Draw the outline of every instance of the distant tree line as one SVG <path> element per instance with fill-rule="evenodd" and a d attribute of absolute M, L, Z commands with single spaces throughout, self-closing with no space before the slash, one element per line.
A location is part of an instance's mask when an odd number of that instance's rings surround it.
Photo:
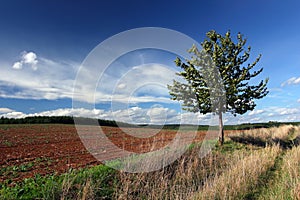
<path fill-rule="evenodd" d="M 7 118 L 2 116 L 0 119 L 0 124 L 74 124 L 74 118 L 76 118 L 76 123 L 83 125 L 90 125 L 94 124 L 95 120 L 98 120 L 98 124 L 102 126 L 109 126 L 116 127 L 120 126 L 125 127 L 133 127 L 136 125 L 133 125 L 121 122 L 118 122 L 111 120 L 95 119 L 79 117 L 65 116 L 34 116 L 22 118 Z"/>
<path fill-rule="evenodd" d="M 65 116 L 31 116 L 33 117 L 17 118 L 10 118 L 0 117 L 0 124 L 74 124 L 74 118 L 77 124 L 86 125 L 94 125 L 96 120 L 100 126 L 123 127 L 127 127 L 136 128 L 140 127 L 151 128 L 157 128 L 162 129 L 160 128 L 171 130 L 178 130 L 179 128 L 187 130 L 190 129 L 195 129 L 196 125 L 184 124 L 167 124 L 163 125 L 144 124 L 138 125 L 130 124 L 122 122 L 118 122 L 111 120 L 95 119 L 79 117 Z M 284 122 L 270 121 L 266 123 L 245 123 L 237 125 L 225 125 L 224 128 L 226 130 L 244 130 L 260 128 L 264 128 L 277 127 L 281 125 L 291 124 L 292 125 L 300 125 L 300 122 Z M 207 125 L 197 125 L 198 130 L 208 130 L 209 126 Z"/>
<path fill-rule="evenodd" d="M 11 118 L 1 117 L 0 120 L 0 124 L 51 124 L 55 123 L 64 124 L 74 124 L 74 122 L 73 117 L 67 116 L 31 116 L 33 117 L 17 118 Z"/>

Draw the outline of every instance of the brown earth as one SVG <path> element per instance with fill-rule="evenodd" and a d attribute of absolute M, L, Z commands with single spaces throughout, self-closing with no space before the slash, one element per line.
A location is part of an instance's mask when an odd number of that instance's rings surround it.
<path fill-rule="evenodd" d="M 198 131 L 194 138 L 193 133 L 195 132 L 187 131 L 183 134 L 178 134 L 178 132 L 173 130 L 162 130 L 142 128 L 133 128 L 101 127 L 103 132 L 109 140 L 119 148 L 119 151 L 114 149 L 110 150 L 106 140 L 98 134 L 100 127 L 80 126 L 76 129 L 74 125 L 61 125 L 55 124 L 43 125 L 38 124 L 34 125 L 0 125 L 0 167 L 1 165 L 0 178 L 1 182 L 8 179 L 12 180 L 13 182 L 23 180 L 21 179 L 32 177 L 38 174 L 44 175 L 49 174 L 60 174 L 66 172 L 71 168 L 76 169 L 100 164 L 102 163 L 92 156 L 82 142 L 89 144 L 89 148 L 98 152 L 100 148 L 103 149 L 102 155 L 107 159 L 113 159 L 119 157 L 122 150 L 138 153 L 153 151 L 161 148 L 173 141 L 175 137 L 181 136 L 180 140 L 182 145 L 187 143 L 202 141 L 207 131 Z M 82 141 L 77 132 L 79 130 Z M 147 134 L 152 136 L 147 138 Z M 139 138 L 135 135 L 141 135 Z"/>

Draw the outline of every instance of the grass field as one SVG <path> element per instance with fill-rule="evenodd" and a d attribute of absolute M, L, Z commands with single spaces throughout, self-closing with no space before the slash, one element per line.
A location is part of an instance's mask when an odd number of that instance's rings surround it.
<path fill-rule="evenodd" d="M 259 129 L 226 132 L 227 137 L 224 146 L 217 146 L 213 151 L 203 158 L 198 157 L 203 132 L 199 133 L 195 144 L 191 145 L 188 151 L 172 164 L 157 171 L 145 173 L 129 173 L 117 171 L 99 163 L 84 149 L 72 125 L 2 125 L 0 129 L 1 169 L 0 199 L 300 199 L 300 127 L 291 125 L 281 126 L 277 128 Z M 167 139 L 155 148 L 160 148 L 164 143 L 172 140 L 174 132 L 160 132 L 157 137 Z M 154 139 L 152 138 L 147 144 L 143 143 L 128 142 L 138 148 L 149 151 Z M 116 129 L 107 128 L 107 132 L 113 140 L 123 134 Z M 43 147 L 48 151 L 30 152 L 30 148 Z M 14 154 L 14 150 L 20 149 L 19 153 Z M 126 148 L 134 150 L 129 144 Z M 140 131 L 145 129 L 134 129 Z M 59 166 L 57 170 L 54 166 Z M 83 162 L 86 158 L 87 162 Z"/>

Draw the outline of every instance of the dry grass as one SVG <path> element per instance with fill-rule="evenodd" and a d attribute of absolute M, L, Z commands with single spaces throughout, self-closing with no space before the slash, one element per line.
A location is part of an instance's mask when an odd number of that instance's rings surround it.
<path fill-rule="evenodd" d="M 259 179 L 259 177 L 269 169 L 274 163 L 275 159 L 278 155 L 281 149 L 277 146 L 269 147 L 264 149 L 257 151 L 251 153 L 251 155 L 245 157 L 241 155 L 236 162 L 237 163 L 231 166 L 227 171 L 220 175 L 216 175 L 213 179 L 206 182 L 204 188 L 195 197 L 195 199 L 243 199 L 248 192 L 251 187 L 255 185 Z"/>
<path fill-rule="evenodd" d="M 244 143 L 251 144 L 264 147 L 264 146 L 278 144 L 282 145 L 282 147 L 290 147 L 292 146 L 294 141 L 299 143 L 300 137 L 300 127 L 298 126 L 288 125 L 284 125 L 279 127 L 278 127 L 255 129 L 242 131 L 239 133 L 230 134 L 230 138 L 235 141 Z"/>
<path fill-rule="evenodd" d="M 299 146 L 293 148 L 286 153 L 282 160 L 282 165 L 280 169 L 278 169 L 276 178 L 275 179 L 262 193 L 262 194 L 259 199 L 276 199 L 280 200 L 293 199 L 300 200 L 300 147 Z"/>
<path fill-rule="evenodd" d="M 282 170 L 284 172 L 286 172 L 287 185 L 290 187 L 293 198 L 294 196 L 298 200 L 300 199 L 300 147 L 296 147 L 298 148 L 293 148 L 287 155 L 284 161 L 284 164 Z"/>
<path fill-rule="evenodd" d="M 120 184 L 116 191 L 115 198 L 118 199 L 187 199 L 202 188 L 206 181 L 213 177 L 217 176 L 227 169 L 226 168 L 239 160 L 235 158 L 243 154 L 247 154 L 247 152 L 242 152 L 231 154 L 223 154 L 219 152 L 215 152 L 210 154 L 204 158 L 199 158 L 199 148 L 194 148 L 173 164 L 161 170 L 155 172 L 135 174 L 120 172 Z"/>
<path fill-rule="evenodd" d="M 282 141 L 291 141 L 300 136 L 299 132 L 300 128 L 294 126 L 289 125 L 276 128 L 248 130 L 234 136 L 247 141 L 251 137 L 251 142 L 248 150 L 239 150 L 235 149 L 232 154 L 226 152 L 222 154 L 221 151 L 216 151 L 201 159 L 196 155 L 199 149 L 195 148 L 173 164 L 161 170 L 155 172 L 138 174 L 120 173 L 120 184 L 115 194 L 115 199 L 188 199 L 192 198 L 199 199 L 243 199 L 257 191 L 261 191 L 256 187 L 261 187 L 261 177 L 265 176 L 274 165 L 276 159 L 280 156 L 283 151 L 280 145 Z M 298 196 L 299 186 L 299 182 L 296 182 L 291 190 L 294 192 L 293 197 Z M 251 144 L 255 145 L 260 142 L 264 144 L 259 148 L 252 148 Z M 293 176 L 299 178 L 299 173 Z"/>

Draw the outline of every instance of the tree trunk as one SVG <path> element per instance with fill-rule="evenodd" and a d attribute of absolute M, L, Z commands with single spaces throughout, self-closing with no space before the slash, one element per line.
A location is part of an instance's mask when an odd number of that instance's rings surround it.
<path fill-rule="evenodd" d="M 222 112 L 220 112 L 219 115 L 219 144 L 222 145 L 224 144 L 224 134 L 223 125 Z"/>

